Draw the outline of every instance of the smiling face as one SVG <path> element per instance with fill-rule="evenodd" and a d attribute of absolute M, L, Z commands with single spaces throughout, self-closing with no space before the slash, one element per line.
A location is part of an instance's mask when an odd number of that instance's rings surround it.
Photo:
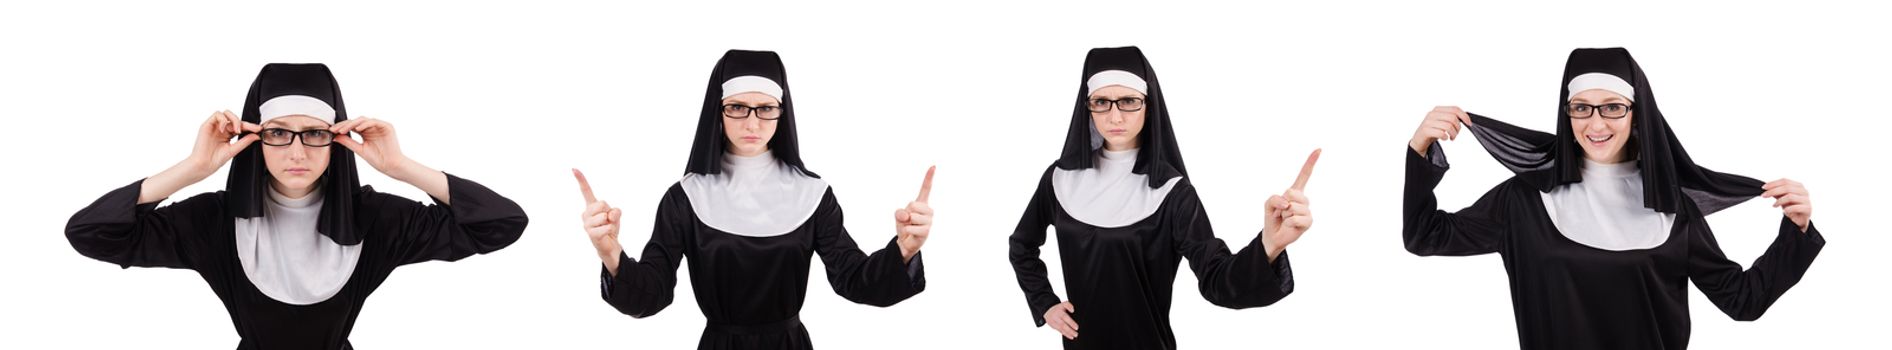
<path fill-rule="evenodd" d="M 729 153 L 745 157 L 758 155 L 769 150 L 768 144 L 776 130 L 778 120 L 767 120 L 762 117 L 774 119 L 782 114 L 780 103 L 776 98 L 757 92 L 748 92 L 730 96 L 721 100 L 724 106 L 723 125 L 728 145 Z M 729 105 L 739 105 L 753 109 L 745 118 L 731 118 Z M 764 112 L 771 109 L 775 112 Z"/>
<path fill-rule="evenodd" d="M 280 146 L 262 145 L 264 159 L 271 178 L 270 184 L 274 190 L 291 198 L 300 198 L 312 191 L 328 166 L 330 159 L 329 147 L 312 147 L 304 145 L 303 140 L 299 137 L 288 145 Z M 294 132 L 325 129 L 331 125 L 317 118 L 300 115 L 294 115 L 275 118 L 261 125 L 264 129 L 279 128 Z"/>
<path fill-rule="evenodd" d="M 1091 111 L 1091 119 L 1096 130 L 1104 137 L 1106 150 L 1119 151 L 1137 148 L 1139 135 L 1144 123 L 1146 109 L 1138 108 L 1131 112 L 1122 111 L 1128 107 L 1143 107 L 1139 102 L 1137 106 L 1123 106 L 1124 102 L 1129 98 L 1141 102 L 1145 95 L 1134 90 L 1123 86 L 1111 85 L 1097 90 L 1090 95 L 1087 105 Z M 1103 107 L 1096 102 L 1100 100 L 1119 100 L 1114 107 L 1102 112 L 1097 112 Z"/>
<path fill-rule="evenodd" d="M 1622 118 L 1611 118 L 1618 113 L 1609 107 L 1591 108 L 1587 113 L 1574 113 L 1569 120 L 1574 136 L 1584 152 L 1586 159 L 1599 163 L 1612 164 L 1627 160 L 1628 154 L 1625 149 L 1630 137 L 1633 118 L 1633 109 L 1622 111 Z M 1605 106 L 1616 104 L 1627 106 L 1633 104 L 1628 98 L 1616 93 L 1599 89 L 1590 89 L 1578 93 L 1568 101 L 1570 105 L 1596 105 Z M 1580 118 L 1584 114 L 1591 114 L 1586 118 Z"/>

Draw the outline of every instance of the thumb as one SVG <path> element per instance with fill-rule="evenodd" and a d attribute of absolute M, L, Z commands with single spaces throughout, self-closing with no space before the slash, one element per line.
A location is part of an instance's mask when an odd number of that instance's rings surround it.
<path fill-rule="evenodd" d="M 609 212 L 607 218 L 610 223 L 619 223 L 622 215 L 622 211 L 618 208 L 612 208 Z"/>
<path fill-rule="evenodd" d="M 897 223 L 906 223 L 910 221 L 911 215 L 909 211 L 905 209 L 897 209 L 895 213 L 894 217 Z"/>

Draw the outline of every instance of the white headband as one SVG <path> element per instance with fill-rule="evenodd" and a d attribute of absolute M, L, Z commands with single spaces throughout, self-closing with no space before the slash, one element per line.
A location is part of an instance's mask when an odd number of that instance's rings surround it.
<path fill-rule="evenodd" d="M 322 120 L 330 124 L 334 124 L 336 119 L 336 112 L 330 105 L 323 101 L 306 95 L 284 95 L 270 99 L 258 106 L 261 122 L 266 122 L 279 117 L 295 115 L 303 115 Z"/>
<path fill-rule="evenodd" d="M 1572 79 L 1568 85 L 1569 95 L 1566 100 L 1573 99 L 1579 92 L 1594 89 L 1599 89 L 1616 93 L 1633 102 L 1635 98 L 1635 90 L 1633 86 L 1622 78 L 1610 74 L 1593 72 L 1580 75 Z"/>
<path fill-rule="evenodd" d="M 1098 90 L 1105 87 L 1114 85 L 1126 87 L 1143 94 L 1148 94 L 1147 82 L 1133 73 L 1121 70 L 1106 70 L 1093 74 L 1087 81 L 1087 95 L 1095 93 Z"/>
<path fill-rule="evenodd" d="M 784 89 L 776 82 L 770 79 L 759 76 L 749 75 L 747 76 L 739 76 L 728 80 L 721 84 L 722 91 L 721 98 L 727 98 L 738 94 L 750 92 L 758 92 L 775 98 L 779 101 L 783 100 Z"/>

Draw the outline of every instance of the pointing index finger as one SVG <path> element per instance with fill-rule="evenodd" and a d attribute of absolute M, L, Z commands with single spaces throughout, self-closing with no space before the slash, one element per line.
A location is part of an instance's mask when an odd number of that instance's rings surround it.
<path fill-rule="evenodd" d="M 930 166 L 923 181 L 921 189 L 916 199 L 917 202 L 925 203 L 929 199 L 936 167 L 937 166 Z"/>
<path fill-rule="evenodd" d="M 1308 157 L 1296 180 L 1291 187 L 1293 189 L 1299 190 L 1303 189 L 1310 178 L 1316 163 L 1321 155 L 1322 150 L 1317 148 Z"/>
<path fill-rule="evenodd" d="M 579 185 L 579 188 L 583 195 L 586 204 L 595 203 L 597 200 L 594 195 L 585 175 L 577 169 L 573 168 L 573 173 Z"/>

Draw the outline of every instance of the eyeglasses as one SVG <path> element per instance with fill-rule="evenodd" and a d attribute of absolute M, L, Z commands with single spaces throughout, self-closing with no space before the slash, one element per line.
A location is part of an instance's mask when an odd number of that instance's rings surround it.
<path fill-rule="evenodd" d="M 311 147 L 325 147 L 331 145 L 335 137 L 335 133 L 325 129 L 316 129 L 297 131 L 280 128 L 265 128 L 259 134 L 261 143 L 271 146 L 287 146 L 299 139 L 303 145 Z"/>
<path fill-rule="evenodd" d="M 723 116 L 734 119 L 745 119 L 751 116 L 764 120 L 776 120 L 780 118 L 782 113 L 782 108 L 774 105 L 752 107 L 738 104 L 726 104 L 722 106 Z"/>
<path fill-rule="evenodd" d="M 1615 103 L 1595 105 L 1576 103 L 1571 103 L 1566 107 L 1566 111 L 1569 117 L 1573 119 L 1586 119 L 1599 114 L 1604 118 L 1609 119 L 1620 119 L 1626 117 L 1630 110 L 1630 104 Z"/>
<path fill-rule="evenodd" d="M 1109 99 L 1093 98 L 1088 101 L 1088 107 L 1091 112 L 1096 113 L 1106 113 L 1114 108 L 1120 111 L 1127 112 L 1133 112 L 1140 111 L 1144 106 L 1144 99 L 1136 97 L 1129 97 L 1118 99 Z"/>

